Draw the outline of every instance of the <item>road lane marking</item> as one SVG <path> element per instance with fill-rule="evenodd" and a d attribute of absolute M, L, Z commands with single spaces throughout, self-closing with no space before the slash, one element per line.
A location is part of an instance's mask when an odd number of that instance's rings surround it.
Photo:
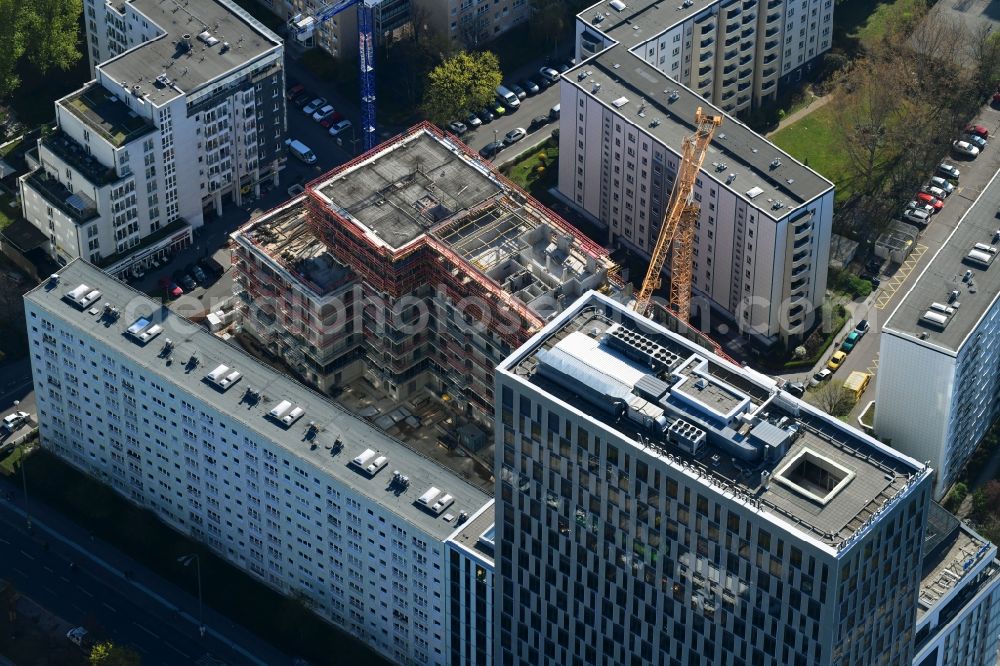
<path fill-rule="evenodd" d="M 85 589 L 78 585 L 77 587 L 79 591 L 83 593 L 92 598 L 94 597 L 94 594 Z"/>
<path fill-rule="evenodd" d="M 921 244 L 917 245 L 893 276 L 882 284 L 874 305 L 875 309 L 882 310 L 886 309 L 898 290 L 900 289 L 911 273 L 916 267 L 922 255 L 928 250 L 928 246 Z"/>
<path fill-rule="evenodd" d="M 66 583 L 68 583 L 70 582 L 69 578 L 62 576 L 60 576 L 60 580 Z"/>
<path fill-rule="evenodd" d="M 19 569 L 15 568 L 12 568 L 13 571 L 17 573 L 26 578 L 27 578 L 27 574 Z"/>
<path fill-rule="evenodd" d="M 51 567 L 45 566 L 43 565 L 44 570 L 50 573 L 54 573 L 53 569 L 49 568 Z"/>
<path fill-rule="evenodd" d="M 4 539 L 0 539 L 0 542 L 4 543 L 2 544 L 10 545 L 10 541 Z"/>
<path fill-rule="evenodd" d="M 22 555 L 30 560 L 35 560 L 35 557 L 32 556 L 23 550 L 19 550 Z"/>
<path fill-rule="evenodd" d="M 164 646 L 165 645 L 175 651 L 181 655 L 186 659 L 190 659 L 192 656 L 184 652 L 175 646 L 168 642 L 164 642 Z"/>
<path fill-rule="evenodd" d="M 132 622 L 136 627 L 147 633 L 157 639 L 160 639 L 160 636 L 144 626 L 136 622 Z"/>
<path fill-rule="evenodd" d="M 54 596 L 58 596 L 56 592 L 52 589 L 51 588 L 46 586 L 42 586 L 42 589 L 47 592 Z"/>
<path fill-rule="evenodd" d="M 103 601 L 102 605 L 107 608 L 113 612 L 117 612 L 116 609 L 107 603 Z"/>

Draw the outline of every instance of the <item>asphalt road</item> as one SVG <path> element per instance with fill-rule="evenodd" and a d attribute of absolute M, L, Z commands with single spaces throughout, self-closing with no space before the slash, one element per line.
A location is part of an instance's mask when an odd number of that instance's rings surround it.
<path fill-rule="evenodd" d="M 905 294 L 968 209 L 1000 167 L 1000 146 L 995 145 L 1000 139 L 993 139 L 980 156 L 974 160 L 964 159 L 955 155 L 948 155 L 944 160 L 959 167 L 961 174 L 959 185 L 947 199 L 941 211 L 932 217 L 932 221 L 920 235 L 910 261 L 898 266 L 892 265 L 889 273 L 882 275 L 882 285 L 866 301 L 852 303 L 847 307 L 852 310 L 851 327 L 862 319 L 869 319 L 871 329 L 849 355 L 832 380 L 843 382 L 852 371 L 857 370 L 874 374 L 869 387 L 850 415 L 850 422 L 856 424 L 855 419 L 867 404 L 875 398 L 878 375 L 878 357 L 881 329 Z M 985 106 L 974 122 L 988 128 L 991 137 L 1000 135 L 1000 109 Z M 847 335 L 846 330 L 836 340 L 817 368 L 822 367 Z M 807 378 L 811 373 L 800 373 L 795 378 Z"/>
<path fill-rule="evenodd" d="M 506 114 L 495 120 L 465 133 L 461 139 L 477 152 L 496 139 L 502 141 L 506 133 L 518 127 L 528 129 L 532 119 L 538 116 L 548 116 L 550 109 L 559 102 L 559 85 L 554 85 L 533 96 L 526 97 L 515 112 Z M 497 164 L 504 163 L 531 147 L 540 143 L 550 136 L 553 129 L 558 128 L 558 122 L 551 122 L 539 130 L 529 133 L 526 138 L 505 149 L 493 161 Z"/>
<path fill-rule="evenodd" d="M 205 608 L 206 636 L 200 637 L 197 598 L 156 576 L 100 540 L 95 540 L 65 518 L 34 501 L 30 506 L 34 526 L 29 534 L 22 512 L 23 500 L 19 484 L 1 482 L 0 493 L 14 492 L 15 500 L 0 499 L 0 577 L 10 579 L 17 589 L 69 623 L 84 626 L 97 639 L 108 638 L 119 644 L 131 646 L 140 652 L 144 664 L 150 666 L 194 663 L 209 654 L 227 664 L 281 665 L 291 663 L 291 659 L 209 608 Z M 211 577 L 205 576 L 205 585 L 211 584 Z"/>

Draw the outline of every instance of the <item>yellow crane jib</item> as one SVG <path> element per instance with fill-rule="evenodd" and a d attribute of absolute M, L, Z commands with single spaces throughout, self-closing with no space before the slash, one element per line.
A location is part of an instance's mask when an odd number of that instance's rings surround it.
<path fill-rule="evenodd" d="M 636 312 L 646 315 L 653 292 L 659 287 L 663 268 L 668 254 L 672 254 L 670 274 L 670 303 L 679 318 L 687 324 L 690 317 L 690 307 L 693 264 L 692 259 L 694 232 L 700 208 L 693 198 L 693 192 L 696 179 L 716 129 L 722 122 L 722 117 L 706 115 L 699 106 L 695 115 L 696 131 L 684 139 L 680 164 L 670 197 L 650 260 L 648 270 L 633 307 Z"/>

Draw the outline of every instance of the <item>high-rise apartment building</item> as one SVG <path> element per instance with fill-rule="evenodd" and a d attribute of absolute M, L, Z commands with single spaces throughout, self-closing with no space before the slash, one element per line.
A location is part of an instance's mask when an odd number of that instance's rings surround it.
<path fill-rule="evenodd" d="M 597 293 L 579 298 L 497 369 L 497 448 L 495 658 L 501 664 L 717 664 L 846 665 L 905 664 L 913 661 L 924 532 L 932 470 L 780 390 L 772 379 L 717 357 Z"/>
<path fill-rule="evenodd" d="M 259 217 L 234 234 L 236 280 L 241 330 L 324 392 L 362 378 L 395 400 L 410 400 L 422 394 L 447 395 L 447 408 L 492 426 L 494 367 L 540 328 L 548 317 L 592 288 L 619 295 L 622 287 L 608 252 L 537 202 L 455 139 L 424 123 L 309 184 L 305 194 Z"/>
<path fill-rule="evenodd" d="M 42 446 L 178 530 L 206 544 L 213 552 L 281 593 L 303 597 L 318 615 L 351 633 L 397 664 L 451 664 L 449 631 L 466 632 L 451 623 L 448 580 L 456 528 L 491 502 L 486 493 L 358 417 L 258 361 L 80 259 L 25 295 L 25 308 Z"/>
<path fill-rule="evenodd" d="M 720 315 L 744 334 L 763 343 L 800 336 L 816 321 L 825 295 L 835 186 L 734 119 L 727 116 L 716 134 L 695 185 L 694 196 L 701 206 L 695 232 L 692 282 L 694 322 L 706 332 L 706 317 Z M 690 90 L 683 88 L 630 53 L 616 47 L 580 64 L 561 79 L 559 190 L 567 201 L 607 230 L 609 244 L 625 247 L 647 258 L 655 245 L 679 163 L 682 140 L 693 132 L 696 110 L 702 106 L 709 114 L 722 114 Z"/>
<path fill-rule="evenodd" d="M 798 2 L 729 2 L 695 2 L 676 7 L 654 2 L 626 3 L 615 0 L 598 4 L 578 15 L 578 56 L 584 60 L 561 78 L 559 190 L 565 200 L 608 231 L 608 242 L 647 258 L 655 245 L 679 163 L 683 139 L 694 131 L 696 109 L 725 118 L 711 144 L 693 193 L 701 208 L 695 234 L 692 284 L 694 323 L 709 333 L 711 315 L 720 315 L 727 325 L 762 345 L 799 340 L 818 320 L 825 293 L 835 186 L 729 115 L 772 96 L 783 73 L 793 75 L 765 46 L 792 29 L 794 12 L 810 16 L 810 23 L 826 23 L 833 12 L 814 0 L 802 12 Z M 820 39 L 811 58 L 830 46 Z M 799 61 L 793 52 L 785 64 Z"/>
<path fill-rule="evenodd" d="M 452 665 L 489 666 L 493 663 L 493 649 L 494 559 L 496 544 L 494 510 L 492 501 L 448 538 L 448 583 L 451 627 L 448 632 L 451 642 L 449 646 Z"/>
<path fill-rule="evenodd" d="M 733 114 L 774 101 L 781 86 L 800 77 L 832 46 L 834 0 L 690 0 L 673 7 L 654 0 L 624 3 L 617 0 L 603 0 L 578 14 L 576 21 L 577 57 L 582 60 L 621 43 L 631 53 L 724 111 Z"/>
<path fill-rule="evenodd" d="M 935 470 L 934 497 L 940 499 L 957 480 L 987 430 L 1000 415 L 1000 277 L 1000 268 L 992 268 L 1000 243 L 995 214 L 1000 206 L 1000 183 L 995 175 L 904 295 L 885 323 L 880 340 L 880 359 L 876 398 L 875 433 L 882 439 L 909 456 L 928 461 Z"/>
<path fill-rule="evenodd" d="M 119 276 L 140 269 L 192 242 L 192 231 L 203 223 L 205 208 L 217 214 L 229 203 L 241 204 L 246 195 L 258 195 L 263 184 L 276 184 L 285 156 L 285 113 L 282 40 L 229 0 L 183 3 L 172 0 L 132 0 L 120 3 L 85 2 L 88 53 L 96 79 L 56 103 L 57 132 L 38 140 L 39 168 L 20 179 L 23 215 L 48 237 L 50 255 L 64 263 L 80 256 Z"/>

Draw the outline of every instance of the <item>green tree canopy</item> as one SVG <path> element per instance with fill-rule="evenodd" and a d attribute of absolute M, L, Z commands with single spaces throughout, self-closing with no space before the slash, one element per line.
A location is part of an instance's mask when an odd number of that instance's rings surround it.
<path fill-rule="evenodd" d="M 64 70 L 74 65 L 81 56 L 78 47 L 79 21 L 82 10 L 82 0 L 0 0 L 0 69 L 0 99 L 9 96 L 20 84 L 15 70 L 21 58 L 25 57 L 43 74 L 54 68 Z"/>
<path fill-rule="evenodd" d="M 134 650 L 116 645 L 110 642 L 102 642 L 94 645 L 89 656 L 89 662 L 91 666 L 140 666 L 141 660 L 138 654 Z"/>
<path fill-rule="evenodd" d="M 462 51 L 446 59 L 429 73 L 427 86 L 424 99 L 424 107 L 427 117 L 434 122 L 443 125 L 462 116 L 466 112 L 481 108 L 495 98 L 495 88 L 501 83 L 502 77 L 496 55 L 490 51 L 473 53 Z"/>

